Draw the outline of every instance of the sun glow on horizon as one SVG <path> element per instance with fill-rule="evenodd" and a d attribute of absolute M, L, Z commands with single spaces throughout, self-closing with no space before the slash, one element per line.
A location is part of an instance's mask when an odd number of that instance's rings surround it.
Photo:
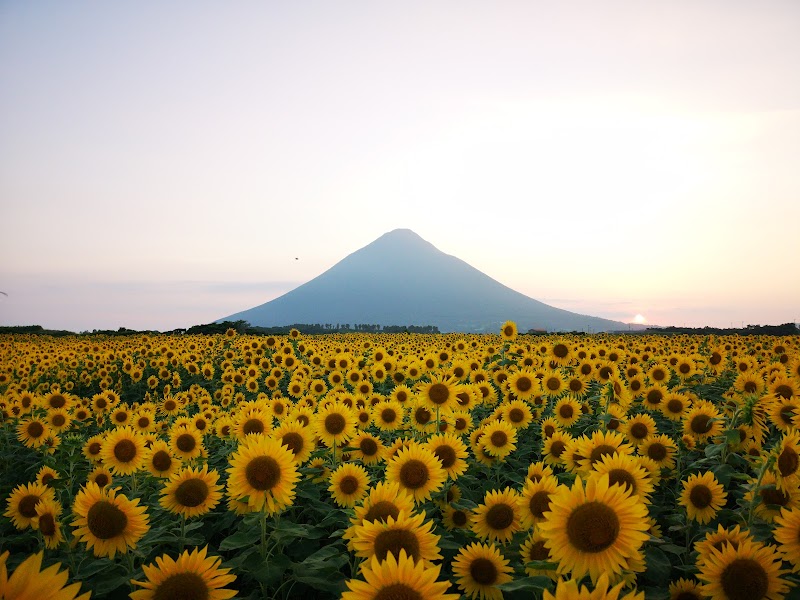
<path fill-rule="evenodd" d="M 638 324 L 644 324 L 646 323 L 646 319 L 643 315 L 639 314 L 637 314 L 633 319 L 633 323 Z"/>

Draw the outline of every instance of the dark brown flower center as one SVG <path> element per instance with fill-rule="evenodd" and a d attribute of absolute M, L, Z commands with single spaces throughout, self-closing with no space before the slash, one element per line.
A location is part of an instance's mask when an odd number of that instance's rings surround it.
<path fill-rule="evenodd" d="M 405 488 L 418 489 L 424 486 L 429 479 L 429 474 L 427 466 L 421 461 L 417 459 L 410 459 L 401 466 L 399 477 L 400 481 Z"/>
<path fill-rule="evenodd" d="M 690 492 L 689 498 L 692 505 L 699 509 L 703 509 L 707 507 L 712 503 L 713 497 L 712 493 L 707 486 L 701 484 L 693 486 Z"/>
<path fill-rule="evenodd" d="M 522 375 L 518 378 L 515 383 L 517 390 L 523 393 L 529 391 L 533 387 L 533 383 L 531 379 L 527 376 Z"/>
<path fill-rule="evenodd" d="M 736 558 L 722 572 L 720 579 L 723 590 L 729 600 L 760 600 L 766 596 L 769 588 L 769 577 L 762 565 L 755 560 L 747 558 Z"/>
<path fill-rule="evenodd" d="M 480 557 L 473 560 L 470 565 L 470 574 L 473 580 L 480 585 L 489 586 L 493 585 L 498 580 L 498 571 L 496 566 L 492 560 L 482 557 Z"/>
<path fill-rule="evenodd" d="M 191 478 L 182 482 L 175 491 L 174 494 L 177 503 L 185 507 L 192 508 L 202 505 L 209 496 L 209 488 L 207 484 L 204 480 L 197 478 Z"/>
<path fill-rule="evenodd" d="M 491 442 L 494 447 L 501 448 L 505 446 L 508 441 L 508 437 L 506 433 L 502 431 L 496 431 L 491 434 L 490 439 Z"/>
<path fill-rule="evenodd" d="M 800 465 L 800 458 L 795 450 L 788 446 L 784 448 L 777 460 L 777 466 L 782 477 L 789 477 L 797 472 L 798 468 Z"/>
<path fill-rule="evenodd" d="M 138 451 L 133 441 L 127 439 L 123 439 L 116 443 L 113 450 L 113 453 L 116 459 L 121 463 L 128 463 L 135 459 Z"/>
<path fill-rule="evenodd" d="M 153 600 L 208 600 L 209 596 L 209 589 L 207 584 L 199 573 L 188 571 L 173 574 L 159 584 L 157 586 L 153 592 Z"/>
<path fill-rule="evenodd" d="M 360 440 L 359 444 L 359 448 L 363 455 L 367 457 L 373 456 L 377 454 L 379 448 L 377 444 L 374 439 L 368 437 Z"/>
<path fill-rule="evenodd" d="M 260 419 L 256 418 L 250 418 L 243 424 L 242 430 L 245 435 L 254 434 L 259 434 L 264 432 L 265 428 L 264 422 Z"/>
<path fill-rule="evenodd" d="M 792 389 L 789 385 L 783 384 L 779 384 L 775 389 L 775 395 L 783 398 L 788 399 L 792 397 L 793 393 Z"/>
<path fill-rule="evenodd" d="M 375 555 L 382 563 L 390 552 L 398 560 L 400 555 L 400 550 L 405 550 L 407 555 L 416 562 L 420 557 L 420 550 L 419 541 L 414 533 L 405 529 L 388 529 L 381 532 L 375 537 L 374 546 Z"/>
<path fill-rule="evenodd" d="M 565 419 L 569 419 L 573 417 L 574 413 L 574 408 L 569 404 L 563 404 L 559 409 L 559 416 Z"/>
<path fill-rule="evenodd" d="M 20 514 L 28 519 L 30 519 L 36 516 L 35 506 L 40 502 L 40 496 L 30 494 L 23 497 L 18 504 L 18 510 Z"/>
<path fill-rule="evenodd" d="M 99 442 L 92 442 L 88 447 L 88 453 L 93 456 L 95 456 L 99 454 L 101 450 L 102 446 Z"/>
<path fill-rule="evenodd" d="M 151 463 L 156 470 L 161 472 L 168 471 L 172 465 L 172 458 L 168 452 L 164 450 L 159 450 L 153 454 L 151 459 Z"/>
<path fill-rule="evenodd" d="M 647 456 L 656 462 L 660 462 L 664 460 L 667 456 L 667 449 L 664 445 L 659 442 L 654 442 L 648 447 L 647 452 Z"/>
<path fill-rule="evenodd" d="M 537 541 L 532 544 L 529 551 L 528 556 L 528 561 L 545 561 L 550 558 L 550 554 L 549 550 L 545 545 L 545 541 Z"/>
<path fill-rule="evenodd" d="M 282 436 L 281 443 L 283 446 L 287 446 L 290 451 L 294 454 L 297 455 L 303 451 L 305 444 L 304 439 L 301 434 L 294 432 L 287 432 Z"/>
<path fill-rule="evenodd" d="M 66 420 L 65 416 L 59 413 L 56 414 L 52 416 L 51 422 L 55 427 L 59 427 L 63 426 L 66 422 Z"/>
<path fill-rule="evenodd" d="M 630 428 L 630 432 L 633 437 L 638 440 L 644 439 L 648 435 L 649 431 L 647 426 L 643 423 L 639 422 L 635 422 Z"/>
<path fill-rule="evenodd" d="M 245 476 L 250 486 L 259 491 L 265 491 L 271 489 L 281 481 L 281 470 L 280 466 L 276 460 L 269 456 L 258 456 L 249 461 L 245 469 Z"/>
<path fill-rule="evenodd" d="M 38 438 L 42 436 L 44 432 L 44 426 L 40 422 L 36 421 L 31 421 L 27 426 L 26 430 L 29 437 L 34 438 Z"/>
<path fill-rule="evenodd" d="M 344 416 L 338 413 L 331 413 L 325 417 L 324 422 L 325 430 L 330 434 L 335 436 L 343 432 L 346 426 L 346 420 Z"/>
<path fill-rule="evenodd" d="M 564 452 L 566 448 L 566 444 L 559 440 L 557 440 L 552 442 L 550 446 L 549 453 L 553 456 L 557 458 Z"/>
<path fill-rule="evenodd" d="M 608 472 L 610 486 L 615 484 L 623 486 L 627 490 L 629 490 L 635 493 L 637 488 L 635 479 L 631 473 L 624 469 L 613 469 Z"/>
<path fill-rule="evenodd" d="M 657 389 L 653 389 L 648 392 L 646 396 L 647 402 L 652 405 L 656 405 L 660 404 L 663 399 L 663 393 Z"/>
<path fill-rule="evenodd" d="M 54 517 L 51 513 L 45 513 L 39 517 L 39 528 L 43 536 L 53 536 L 56 532 L 56 525 Z"/>
<path fill-rule="evenodd" d="M 467 515 L 463 510 L 455 509 L 452 514 L 452 520 L 454 524 L 458 527 L 463 527 L 467 522 Z"/>
<path fill-rule="evenodd" d="M 540 519 L 544 518 L 544 513 L 550 510 L 550 493 L 546 491 L 538 491 L 532 495 L 529 501 L 529 509 L 531 513 L 535 518 Z"/>
<path fill-rule="evenodd" d="M 399 515 L 399 508 L 392 502 L 383 500 L 372 505 L 364 516 L 362 521 L 367 522 L 377 521 L 386 522 L 389 516 L 396 520 Z"/>
<path fill-rule="evenodd" d="M 547 389 L 552 392 L 560 390 L 561 385 L 561 380 L 556 377 L 549 377 L 545 383 Z"/>
<path fill-rule="evenodd" d="M 186 433 L 181 433 L 176 439 L 175 444 L 178 449 L 182 452 L 188 453 L 193 451 L 198 443 L 195 438 L 192 434 Z M 250 432 L 245 431 L 246 434 Z M 245 424 L 245 428 L 248 426 Z"/>
<path fill-rule="evenodd" d="M 785 506 L 790 502 L 790 497 L 775 487 L 768 487 L 761 490 L 760 494 L 763 504 L 768 505 L 774 505 Z"/>
<path fill-rule="evenodd" d="M 619 520 L 614 510 L 605 504 L 593 501 L 577 507 L 568 518 L 566 528 L 570 543 L 581 552 L 595 553 L 600 552 L 611 546 L 616 540 L 619 534 L 620 526 Z"/>
<path fill-rule="evenodd" d="M 355 476 L 351 475 L 347 475 L 340 480 L 339 484 L 339 488 L 341 492 L 345 495 L 351 495 L 357 492 L 359 488 L 359 484 L 358 480 Z"/>
<path fill-rule="evenodd" d="M 110 483 L 110 478 L 106 473 L 100 472 L 95 476 L 94 481 L 99 487 L 103 488 Z"/>
<path fill-rule="evenodd" d="M 441 383 L 436 383 L 431 386 L 429 390 L 428 395 L 430 399 L 434 404 L 438 404 L 440 405 L 445 403 L 449 397 L 450 392 L 447 386 Z"/>
<path fill-rule="evenodd" d="M 395 410 L 391 408 L 384 408 L 381 412 L 381 420 L 385 423 L 389 424 L 394 423 L 397 419 L 397 414 Z"/>
<path fill-rule="evenodd" d="M 439 459 L 444 469 L 450 468 L 455 463 L 457 458 L 455 450 L 450 446 L 446 444 L 435 447 L 433 454 Z"/>
<path fill-rule="evenodd" d="M 697 434 L 704 434 L 709 432 L 711 428 L 711 416 L 704 414 L 700 414 L 693 418 L 690 425 L 691 431 Z"/>
<path fill-rule="evenodd" d="M 496 530 L 504 530 L 511 526 L 514 520 L 514 509 L 505 503 L 499 503 L 492 506 L 486 513 L 486 522 L 489 527 Z"/>
<path fill-rule="evenodd" d="M 104 500 L 95 503 L 89 510 L 87 516 L 88 528 L 95 537 L 102 540 L 106 540 L 114 538 L 122 534 L 127 526 L 128 522 L 128 518 L 122 510 L 113 504 Z"/>
<path fill-rule="evenodd" d="M 379 591 L 373 596 L 373 600 L 424 600 L 422 594 L 405 583 L 394 583 L 381 587 Z"/>
<path fill-rule="evenodd" d="M 560 343 L 554 346 L 553 350 L 553 354 L 557 357 L 563 359 L 568 355 L 569 351 L 568 347 L 564 344 Z"/>
<path fill-rule="evenodd" d="M 592 465 L 603 458 L 601 457 L 608 455 L 612 455 L 616 453 L 616 448 L 608 444 L 600 444 L 595 448 L 591 452 L 590 457 Z"/>
<path fill-rule="evenodd" d="M 431 420 L 432 416 L 431 412 L 424 407 L 418 407 L 415 412 L 415 418 L 418 423 L 423 425 L 428 423 Z"/>

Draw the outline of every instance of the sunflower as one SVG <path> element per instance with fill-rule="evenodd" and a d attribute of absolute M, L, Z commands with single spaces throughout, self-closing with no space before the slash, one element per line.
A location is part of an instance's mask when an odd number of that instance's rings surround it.
<path fill-rule="evenodd" d="M 394 400 L 385 400 L 375 405 L 372 411 L 372 418 L 375 424 L 383 431 L 393 431 L 402 428 L 404 417 L 404 409 L 402 404 Z"/>
<path fill-rule="evenodd" d="M 559 485 L 556 477 L 552 475 L 546 475 L 534 481 L 527 478 L 522 491 L 518 497 L 518 506 L 522 529 L 531 529 L 536 524 L 546 519 L 545 513 L 550 510 L 550 498 L 557 490 Z"/>
<path fill-rule="evenodd" d="M 473 511 L 471 519 L 471 526 L 474 533 L 482 540 L 500 541 L 506 544 L 515 533 L 521 529 L 521 512 L 519 508 L 519 494 L 511 488 L 507 487 L 501 491 L 496 490 L 487 492 L 484 497 L 484 503 L 480 505 Z"/>
<path fill-rule="evenodd" d="M 308 427 L 304 427 L 299 421 L 285 419 L 272 433 L 271 437 L 278 440 L 282 446 L 286 446 L 294 455 L 296 461 L 300 466 L 308 460 L 314 448 L 314 441 L 312 432 Z"/>
<path fill-rule="evenodd" d="M 594 431 L 590 437 L 583 436 L 582 438 L 578 438 L 578 453 L 582 458 L 578 459 L 579 469 L 588 473 L 592 468 L 595 463 L 602 459 L 603 456 L 611 454 L 618 454 L 633 455 L 633 446 L 628 444 L 622 434 L 612 431 Z"/>
<path fill-rule="evenodd" d="M 722 420 L 721 415 L 715 406 L 709 402 L 699 402 L 692 407 L 683 419 L 684 429 L 684 433 L 693 437 L 699 444 L 718 435 L 722 429 Z"/>
<path fill-rule="evenodd" d="M 519 552 L 526 574 L 530 577 L 545 576 L 555 581 L 559 579 L 557 567 L 551 562 L 550 551 L 545 544 L 545 539 L 539 531 L 533 531 L 525 540 L 520 547 Z M 550 568 L 541 568 L 540 566 L 528 564 L 535 562 L 547 562 L 554 565 Z"/>
<path fill-rule="evenodd" d="M 388 516 L 397 519 L 400 513 L 404 511 L 408 514 L 412 514 L 414 507 L 414 501 L 413 496 L 405 491 L 395 482 L 385 482 L 381 481 L 367 491 L 367 495 L 360 504 L 355 506 L 354 515 L 350 520 L 351 524 L 342 537 L 347 540 L 350 548 L 351 541 L 355 534 L 355 528 L 367 522 L 386 522 Z"/>
<path fill-rule="evenodd" d="M 640 557 L 639 550 L 648 537 L 647 507 L 636 497 L 619 485 L 610 485 L 608 475 L 583 483 L 579 476 L 571 488 L 561 487 L 550 499 L 550 513 L 547 519 L 538 524 L 554 562 L 558 562 L 561 568 L 572 573 L 573 577 L 579 578 L 589 574 L 595 583 L 602 573 L 619 574 L 629 566 L 629 562 Z"/>
<path fill-rule="evenodd" d="M 517 434 L 516 429 L 504 421 L 500 421 L 494 420 L 483 427 L 483 435 L 480 442 L 485 452 L 499 459 L 503 459 L 516 449 Z"/>
<path fill-rule="evenodd" d="M 734 381 L 734 389 L 742 395 L 759 395 L 766 389 L 766 383 L 760 372 L 748 371 L 741 373 L 739 373 Z"/>
<path fill-rule="evenodd" d="M 433 375 L 430 382 L 419 382 L 416 386 L 416 391 L 420 399 L 433 411 L 454 408 L 457 403 L 456 395 L 459 390 L 459 385 L 457 380 L 452 377 L 445 377 Z"/>
<path fill-rule="evenodd" d="M 356 433 L 356 421 L 355 416 L 352 410 L 343 404 L 338 402 L 332 402 L 326 406 L 318 408 L 315 417 L 315 431 L 317 435 L 327 447 L 331 447 L 338 443 L 340 444 L 348 441 Z"/>
<path fill-rule="evenodd" d="M 793 430 L 784 434 L 779 445 L 775 451 L 776 459 L 774 467 L 774 472 L 777 484 L 781 489 L 797 488 L 800 483 L 800 434 L 797 430 Z"/>
<path fill-rule="evenodd" d="M 521 400 L 514 400 L 503 404 L 500 408 L 502 419 L 516 429 L 524 429 L 528 427 L 533 420 L 533 414 L 529 405 Z"/>
<path fill-rule="evenodd" d="M 758 499 L 754 507 L 754 513 L 770 524 L 783 508 L 791 510 L 800 507 L 800 489 L 793 487 L 781 489 L 776 486 L 776 478 L 773 472 L 766 471 L 760 481 L 755 476 L 750 482 L 751 490 L 744 495 L 744 500 L 748 505 L 752 505 L 756 492 Z"/>
<path fill-rule="evenodd" d="M 108 486 L 112 483 L 113 479 L 112 473 L 104 466 L 98 465 L 87 475 L 87 481 L 95 483 L 101 488 Z"/>
<path fill-rule="evenodd" d="M 639 445 L 637 451 L 640 455 L 648 458 L 656 463 L 661 468 L 672 469 L 675 465 L 675 455 L 677 452 L 677 447 L 671 437 L 661 433 L 660 435 L 648 437 Z"/>
<path fill-rule="evenodd" d="M 49 485 L 55 480 L 60 479 L 60 475 L 58 471 L 49 466 L 45 465 L 40 468 L 41 469 L 37 472 L 36 481 L 45 485 Z"/>
<path fill-rule="evenodd" d="M 104 439 L 102 434 L 97 434 L 87 439 L 83 446 L 82 450 L 85 457 L 92 463 L 98 463 L 102 462 L 101 453 Z"/>
<path fill-rule="evenodd" d="M 648 497 L 653 492 L 654 486 L 650 473 L 640 462 L 641 458 L 623 454 L 611 454 L 604 456 L 592 465 L 592 470 L 588 475 L 589 479 L 597 478 L 608 475 L 610 485 L 619 485 L 639 497 L 642 502 L 649 503 Z"/>
<path fill-rule="evenodd" d="M 202 455 L 204 450 L 203 445 L 203 435 L 192 426 L 173 426 L 170 435 L 170 450 L 172 454 L 178 457 L 183 461 L 194 459 Z"/>
<path fill-rule="evenodd" d="M 17 437 L 26 447 L 33 448 L 38 448 L 42 446 L 47 438 L 51 434 L 51 429 L 46 420 L 38 418 L 27 419 L 21 420 L 17 426 Z"/>
<path fill-rule="evenodd" d="M 686 508 L 689 519 L 705 524 L 712 520 L 718 511 L 726 503 L 727 493 L 710 470 L 704 473 L 690 475 L 687 480 L 683 482 L 683 490 L 679 503 Z"/>
<path fill-rule="evenodd" d="M 352 455 L 353 460 L 359 460 L 366 465 L 376 465 L 383 461 L 385 456 L 385 446 L 380 438 L 368 432 L 362 432 L 354 438 L 350 440 L 349 445 L 354 448 Z"/>
<path fill-rule="evenodd" d="M 498 548 L 493 544 L 473 543 L 461 549 L 451 564 L 454 575 L 459 588 L 470 598 L 477 598 L 489 600 L 499 600 L 503 599 L 503 593 L 497 586 L 512 580 L 513 569 L 509 565 L 509 561 L 505 559 Z"/>
<path fill-rule="evenodd" d="M 392 553 L 382 562 L 376 557 L 361 566 L 361 573 L 365 581 L 350 579 L 346 583 L 349 590 L 342 593 L 341 600 L 386 600 L 390 598 L 422 600 L 459 600 L 459 595 L 445 593 L 450 586 L 450 581 L 437 582 L 441 567 L 427 564 L 422 561 L 415 562 L 404 550 L 400 550 L 398 559 Z"/>
<path fill-rule="evenodd" d="M 248 505 L 256 510 L 265 510 L 269 514 L 276 514 L 294 502 L 296 480 L 299 476 L 293 454 L 287 447 L 280 445 L 280 441 L 255 435 L 252 439 L 242 443 L 229 459 L 230 467 L 227 471 L 229 475 L 227 486 L 228 495 L 236 499 L 248 497 Z"/>
<path fill-rule="evenodd" d="M 330 476 L 330 485 L 328 489 L 337 505 L 349 508 L 362 499 L 366 494 L 370 484 L 370 478 L 365 470 L 362 466 L 350 463 L 344 463 L 337 468 Z"/>
<path fill-rule="evenodd" d="M 259 408 L 249 411 L 244 411 L 240 414 L 236 424 L 235 431 L 237 438 L 241 440 L 245 439 L 248 435 L 265 434 L 269 434 L 272 430 L 272 416 L 266 409 Z"/>
<path fill-rule="evenodd" d="M 229 574 L 230 568 L 220 568 L 221 557 L 207 557 L 207 546 L 201 549 L 195 548 L 192 552 L 184 551 L 176 560 L 165 554 L 156 558 L 156 564 L 141 566 L 147 581 L 142 582 L 133 580 L 130 582 L 145 589 L 135 591 L 130 594 L 131 600 L 157 600 L 163 598 L 180 598 L 188 600 L 224 600 L 235 596 L 237 591 L 223 587 L 235 581 L 236 575 Z"/>
<path fill-rule="evenodd" d="M 187 468 L 171 476 L 169 480 L 162 488 L 160 502 L 161 506 L 170 512 L 181 515 L 184 519 L 205 514 L 214 509 L 222 497 L 222 486 L 217 484 L 220 476 L 215 469 L 208 471 L 208 466 L 204 465 L 202 469 Z"/>
<path fill-rule="evenodd" d="M 629 418 L 619 429 L 627 438 L 630 442 L 636 446 L 640 444 L 649 436 L 657 434 L 657 428 L 655 420 L 649 414 L 643 413 Z"/>
<path fill-rule="evenodd" d="M 429 450 L 438 458 L 450 479 L 455 480 L 467 470 L 468 466 L 466 460 L 468 456 L 467 447 L 461 439 L 455 435 L 448 433 L 442 433 L 431 436 L 423 446 Z"/>
<path fill-rule="evenodd" d="M 770 403 L 769 414 L 769 419 L 775 426 L 779 430 L 784 433 L 793 430 L 796 426 L 797 415 L 800 415 L 800 397 L 796 396 L 789 400 L 778 397 Z"/>
<path fill-rule="evenodd" d="M 425 520 L 425 514 L 411 514 L 401 511 L 396 519 L 388 515 L 385 521 L 366 521 L 355 527 L 352 542 L 356 555 L 364 559 L 376 558 L 382 563 L 390 555 L 398 559 L 402 549 L 413 561 L 433 561 L 442 558 L 438 545 L 440 537 L 432 532 L 433 520 Z"/>
<path fill-rule="evenodd" d="M 564 464 L 562 455 L 566 449 L 568 444 L 574 440 L 567 432 L 556 431 L 549 437 L 545 438 L 542 450 L 542 455 L 543 459 L 546 464 L 555 466 Z"/>
<path fill-rule="evenodd" d="M 145 467 L 153 476 L 161 478 L 168 478 L 178 471 L 181 465 L 181 461 L 172 454 L 170 447 L 164 440 L 156 440 L 146 452 L 144 463 Z"/>
<path fill-rule="evenodd" d="M 430 498 L 432 494 L 440 490 L 447 478 L 447 473 L 436 455 L 428 449 L 418 444 L 414 444 L 406 448 L 401 449 L 388 463 L 386 469 L 386 481 L 395 481 L 405 490 L 414 496 L 415 502 L 420 503 Z"/>
<path fill-rule="evenodd" d="M 768 386 L 768 392 L 776 398 L 783 401 L 787 400 L 798 399 L 800 396 L 800 385 L 798 382 L 782 373 L 771 382 Z"/>
<path fill-rule="evenodd" d="M 504 341 L 512 341 L 516 339 L 518 335 L 518 331 L 517 324 L 513 321 L 505 321 L 501 326 L 500 331 L 500 335 Z"/>
<path fill-rule="evenodd" d="M 128 425 L 113 430 L 106 435 L 100 454 L 103 463 L 116 475 L 128 475 L 137 471 L 143 465 L 146 448 L 144 438 Z"/>
<path fill-rule="evenodd" d="M 775 526 L 773 534 L 776 542 L 779 544 L 778 548 L 786 560 L 792 564 L 794 572 L 800 572 L 800 509 L 796 508 L 790 510 L 783 509 L 780 515 L 774 519 Z"/>
<path fill-rule="evenodd" d="M 65 587 L 69 576 L 68 570 L 59 572 L 62 563 L 56 563 L 41 571 L 43 552 L 31 555 L 22 562 L 9 577 L 7 573 L 6 563 L 10 554 L 7 550 L 0 557 L 0 597 L 6 600 L 29 599 L 40 598 L 50 600 L 90 600 L 91 591 L 77 597 L 82 583 L 77 582 Z"/>
<path fill-rule="evenodd" d="M 703 569 L 707 558 L 713 550 L 721 550 L 725 544 L 730 544 L 736 547 L 740 544 L 752 538 L 747 530 L 742 531 L 740 525 L 736 525 L 733 529 L 723 527 L 722 524 L 718 524 L 716 531 L 711 531 L 707 532 L 703 540 L 695 543 L 694 548 L 698 555 L 696 561 L 696 565 L 698 569 Z"/>
<path fill-rule="evenodd" d="M 714 600 L 778 600 L 784 597 L 784 593 L 789 589 L 789 585 L 780 577 L 785 571 L 781 570 L 781 557 L 775 548 L 753 541 L 746 541 L 735 547 L 731 544 L 725 544 L 720 551 L 715 549 L 710 553 L 704 566 L 697 576 L 703 582 L 702 593 Z"/>
<path fill-rule="evenodd" d="M 704 600 L 705 596 L 701 592 L 701 587 L 699 583 L 694 580 L 681 578 L 677 581 L 669 583 L 669 600 Z"/>
<path fill-rule="evenodd" d="M 123 494 L 117 494 L 117 490 L 109 488 L 101 489 L 96 483 L 88 482 L 76 496 L 73 507 L 75 536 L 79 541 L 86 542 L 87 549 L 92 549 L 95 556 L 106 556 L 113 559 L 117 552 L 124 554 L 130 549 L 135 548 L 137 543 L 149 530 L 148 518 L 145 506 L 139 506 L 139 499 L 130 500 Z"/>
<path fill-rule="evenodd" d="M 567 396 L 558 400 L 553 409 L 553 418 L 557 426 L 566 428 L 572 426 L 581 417 L 581 405 L 572 397 Z"/>
<path fill-rule="evenodd" d="M 62 510 L 61 504 L 57 501 L 53 499 L 44 499 L 37 503 L 36 508 L 36 515 L 31 521 L 32 528 L 39 531 L 42 535 L 46 548 L 55 549 L 64 541 L 59 520 Z"/>
<path fill-rule="evenodd" d="M 562 579 L 557 584 L 553 594 L 548 589 L 544 590 L 543 600 L 645 600 L 644 592 L 631 591 L 622 596 L 622 590 L 628 584 L 624 581 L 618 583 L 612 587 L 607 573 L 602 573 L 595 583 L 593 592 L 589 590 L 586 586 L 580 585 L 580 581 L 575 579 Z"/>
<path fill-rule="evenodd" d="M 48 500 L 52 501 L 55 497 L 53 489 L 41 483 L 30 483 L 17 486 L 9 496 L 6 509 L 4 516 L 10 518 L 15 528 L 22 531 L 31 525 L 32 519 L 36 517 L 36 507 L 42 501 Z"/>
<path fill-rule="evenodd" d="M 522 369 L 518 371 L 510 373 L 505 383 L 509 392 L 516 398 L 520 400 L 527 400 L 540 391 L 537 379 L 534 372 L 528 369 Z"/>

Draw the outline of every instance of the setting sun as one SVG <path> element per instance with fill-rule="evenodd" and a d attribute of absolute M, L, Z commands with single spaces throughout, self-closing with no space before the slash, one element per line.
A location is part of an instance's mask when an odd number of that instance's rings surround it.
<path fill-rule="evenodd" d="M 633 322 L 637 324 L 645 324 L 646 320 L 644 316 L 640 314 L 638 314 L 633 318 Z"/>

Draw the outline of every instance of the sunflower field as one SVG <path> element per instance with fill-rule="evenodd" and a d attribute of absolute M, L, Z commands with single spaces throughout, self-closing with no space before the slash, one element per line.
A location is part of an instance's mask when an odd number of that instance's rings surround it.
<path fill-rule="evenodd" d="M 800 598 L 800 340 L 796 336 L 518 335 L 514 322 L 506 322 L 497 335 L 350 334 L 266 336 L 226 335 L 76 336 L 0 336 L 0 600 L 98 598 L 213 600 L 232 598 L 342 598 L 346 600 L 401 600 L 530 598 L 636 600 L 763 599 Z"/>

